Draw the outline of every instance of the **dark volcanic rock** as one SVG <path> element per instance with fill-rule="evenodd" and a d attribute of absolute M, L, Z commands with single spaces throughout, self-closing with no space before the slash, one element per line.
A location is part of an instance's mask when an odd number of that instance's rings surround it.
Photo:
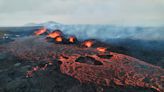
<path fill-rule="evenodd" d="M 6 67 L 1 68 L 0 83 L 0 89 L 3 92 L 104 92 L 102 91 L 109 92 L 130 92 L 128 91 L 135 92 L 150 92 L 157 91 L 162 92 L 163 90 L 164 71 L 162 68 L 146 63 L 145 62 L 131 57 L 126 55 L 110 52 L 104 52 L 106 53 L 99 52 L 94 48 L 85 48 L 73 45 L 64 44 L 57 44 L 49 43 L 42 39 L 38 38 L 32 38 L 19 40 L 9 44 L 6 47 L 6 51 L 10 52 L 10 54 L 21 60 L 21 65 L 17 67 L 13 66 L 19 62 L 14 62 L 10 69 L 6 64 Z M 33 68 L 35 66 L 39 66 L 39 68 L 44 68 L 49 61 L 53 61 L 53 65 L 47 65 L 47 68 L 43 70 L 34 71 L 33 77 L 26 78 L 25 72 L 29 70 L 29 67 Z M 13 62 L 9 60 L 7 63 Z M 27 64 L 30 66 L 26 68 Z"/>
<path fill-rule="evenodd" d="M 95 60 L 97 59 L 95 59 L 91 57 L 87 56 L 85 57 L 80 57 L 75 60 L 75 62 L 86 63 L 86 64 L 97 65 L 102 65 L 104 63 L 100 63 L 102 62 Z"/>

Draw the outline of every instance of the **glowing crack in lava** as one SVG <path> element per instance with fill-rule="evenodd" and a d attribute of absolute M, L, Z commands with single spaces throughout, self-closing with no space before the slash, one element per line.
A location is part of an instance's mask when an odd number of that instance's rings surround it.
<path fill-rule="evenodd" d="M 41 65 L 43 66 L 38 66 L 32 67 L 32 69 L 26 72 L 26 78 L 28 78 L 33 77 L 34 73 L 39 71 L 43 71 L 47 69 L 46 68 L 49 66 L 47 65 L 52 65 L 52 63 L 50 63 L 46 64 L 48 63 Z"/>

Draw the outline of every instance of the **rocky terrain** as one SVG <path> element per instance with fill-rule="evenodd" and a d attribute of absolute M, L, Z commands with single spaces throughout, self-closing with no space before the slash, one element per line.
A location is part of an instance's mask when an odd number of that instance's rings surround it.
<path fill-rule="evenodd" d="M 0 70 L 1 74 L 0 79 L 0 91 L 3 92 L 109 92 L 125 92 L 129 91 L 138 92 L 155 92 L 153 91 L 161 92 L 163 91 L 164 77 L 164 71 L 162 68 L 146 63 L 143 61 L 133 58 L 129 56 L 112 52 L 108 48 L 105 52 L 92 47 L 88 48 L 74 44 L 62 44 L 47 42 L 44 38 L 44 36 L 35 37 L 31 36 L 32 37 L 27 37 L 19 39 L 13 42 L 7 44 L 1 45 L 1 65 Z"/>
<path fill-rule="evenodd" d="M 33 27 L 31 28 L 16 28 L 11 31 L 5 28 L 0 33 L 0 92 L 164 92 L 164 85 L 163 54 L 163 48 L 144 49 L 143 47 L 138 47 L 143 45 L 140 41 L 134 42 L 138 44 L 133 44 L 125 43 L 130 40 L 128 40 L 124 43 L 118 44 L 108 44 L 100 41 L 96 39 L 82 40 L 77 39 L 75 35 L 70 35 L 64 34 L 59 30 L 51 31 L 44 28 Z M 153 44 L 158 46 L 158 43 L 154 42 L 150 44 Z M 140 59 L 133 58 L 135 57 Z M 131 43 L 134 41 L 133 39 Z"/>

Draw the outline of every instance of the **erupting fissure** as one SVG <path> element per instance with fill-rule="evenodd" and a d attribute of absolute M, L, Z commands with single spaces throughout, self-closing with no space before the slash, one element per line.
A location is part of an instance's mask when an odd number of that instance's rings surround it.
<path fill-rule="evenodd" d="M 72 36 L 69 37 L 69 42 L 72 43 L 74 43 L 76 41 L 76 37 Z"/>
<path fill-rule="evenodd" d="M 57 36 L 62 36 L 62 32 L 60 30 L 56 30 L 52 32 L 47 35 L 47 37 L 54 38 L 59 37 Z M 40 35 L 41 35 L 41 34 L 40 33 Z"/>
<path fill-rule="evenodd" d="M 105 48 L 105 45 L 97 46 L 98 42 L 94 40 L 92 40 L 78 41 L 75 36 L 69 36 L 64 34 L 59 30 L 58 29 L 51 32 L 49 32 L 44 28 L 42 28 L 35 32 L 35 35 L 46 35 L 46 39 L 50 39 L 47 43 L 51 40 L 54 44 L 50 46 L 48 46 L 44 48 L 49 48 L 51 51 L 50 58 L 55 59 L 57 63 L 59 60 L 60 62 L 60 70 L 61 72 L 79 80 L 82 83 L 93 83 L 97 85 L 105 86 L 109 87 L 110 86 L 114 87 L 117 86 L 121 86 L 125 87 L 129 86 L 136 87 L 140 87 L 145 88 L 154 89 L 160 92 L 164 92 L 163 87 L 163 80 L 164 70 L 160 68 L 144 62 L 144 61 L 139 60 L 129 56 L 112 52 L 108 50 L 110 48 Z M 26 77 L 32 77 L 35 72 L 40 70 L 44 70 L 49 66 L 54 64 L 54 62 L 47 62 L 40 66 L 36 66 L 31 69 L 31 70 L 27 71 Z M 43 34 L 47 32 L 48 34 L 49 35 Z M 44 51 L 48 53 L 50 52 L 48 51 Z M 32 51 L 36 51 L 38 50 L 34 50 Z"/>
<path fill-rule="evenodd" d="M 46 28 L 42 28 L 40 29 L 34 33 L 36 35 L 40 35 L 45 33 L 46 31 L 47 33 L 47 29 Z"/>
<path fill-rule="evenodd" d="M 57 29 L 53 31 L 48 33 L 48 35 L 46 37 L 50 39 L 55 39 L 55 42 L 58 42 L 59 44 L 59 42 L 64 44 L 67 43 L 76 43 L 78 41 L 76 37 L 74 36 L 69 36 L 68 39 L 64 36 L 66 35 L 62 33 L 63 32 L 58 29 Z M 81 45 L 87 48 L 89 48 L 93 46 L 94 45 L 94 41 L 92 40 L 86 40 L 82 42 L 81 41 Z M 35 35 L 42 35 L 46 32 L 48 31 L 44 28 L 42 28 L 40 29 L 34 33 L 39 33 L 37 34 Z M 101 52 L 105 52 L 106 50 L 106 48 L 102 47 L 98 47 L 97 50 Z M 40 32 L 40 31 L 44 29 L 44 31 Z M 66 39 L 66 41 L 63 40 Z"/>
<path fill-rule="evenodd" d="M 92 47 L 93 45 L 93 41 L 89 40 L 85 41 L 82 43 L 85 47 Z"/>
<path fill-rule="evenodd" d="M 63 40 L 64 39 L 60 36 L 59 36 L 55 38 L 55 41 L 58 42 L 62 42 Z"/>
<path fill-rule="evenodd" d="M 97 47 L 97 50 L 101 52 L 106 52 L 107 48 L 101 47 Z"/>

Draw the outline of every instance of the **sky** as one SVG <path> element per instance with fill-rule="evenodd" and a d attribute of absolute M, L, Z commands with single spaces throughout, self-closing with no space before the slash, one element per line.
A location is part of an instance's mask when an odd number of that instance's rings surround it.
<path fill-rule="evenodd" d="M 0 26 L 21 26 L 30 23 L 41 23 L 49 21 L 53 21 L 65 24 L 103 24 L 133 26 L 164 26 L 164 0 L 0 0 Z"/>

